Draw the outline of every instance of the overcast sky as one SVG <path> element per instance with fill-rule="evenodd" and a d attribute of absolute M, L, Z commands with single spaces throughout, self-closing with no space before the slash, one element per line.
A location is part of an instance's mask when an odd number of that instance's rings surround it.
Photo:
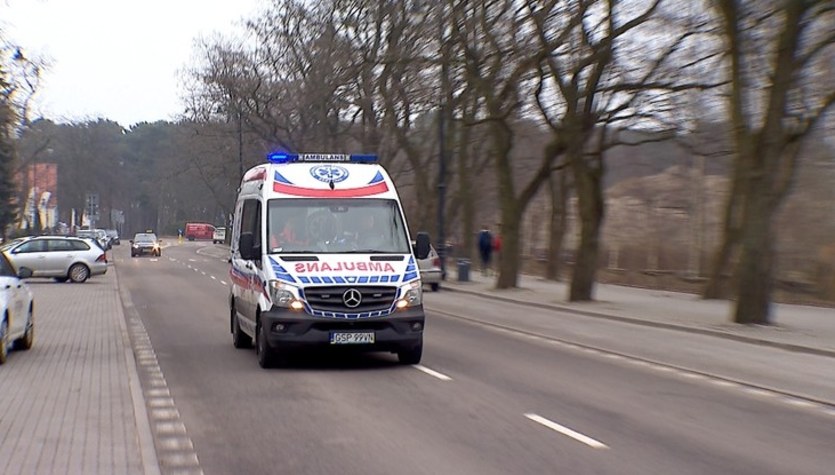
<path fill-rule="evenodd" d="M 51 64 L 38 95 L 38 114 L 57 121 L 78 120 L 101 117 L 116 121 L 126 127 L 142 121 L 171 120 L 182 112 L 180 71 L 187 67 L 194 52 L 194 40 L 217 33 L 229 35 L 242 31 L 241 18 L 250 16 L 267 0 L 0 0 L 0 26 L 6 39 L 21 46 L 26 56 L 46 58 Z"/>

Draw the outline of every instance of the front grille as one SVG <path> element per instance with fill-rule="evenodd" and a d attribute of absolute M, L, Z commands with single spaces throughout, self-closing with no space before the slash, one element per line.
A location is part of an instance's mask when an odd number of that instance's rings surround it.
<path fill-rule="evenodd" d="M 386 310 L 390 309 L 394 301 L 397 291 L 396 287 L 380 286 L 361 286 L 339 286 L 309 287 L 304 290 L 305 299 L 314 310 L 329 312 L 355 313 Z M 350 289 L 355 289 L 359 291 L 362 297 L 360 305 L 354 308 L 347 307 L 343 300 L 343 295 Z"/>

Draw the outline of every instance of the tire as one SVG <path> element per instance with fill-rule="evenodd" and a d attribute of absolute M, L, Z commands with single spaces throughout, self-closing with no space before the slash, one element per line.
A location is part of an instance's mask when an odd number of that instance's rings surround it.
<path fill-rule="evenodd" d="M 431 283 L 430 285 L 431 289 L 433 292 L 437 292 L 439 290 L 440 286 L 440 284 L 438 283 Z"/>
<path fill-rule="evenodd" d="M 78 263 L 71 266 L 69 270 L 68 275 L 69 279 L 74 283 L 83 283 L 89 278 L 90 274 L 89 268 L 83 264 Z"/>
<path fill-rule="evenodd" d="M 55 277 L 54 280 L 59 283 L 65 283 L 68 279 L 69 278 L 65 276 L 63 277 Z"/>
<path fill-rule="evenodd" d="M 276 359 L 275 350 L 269 346 L 266 336 L 267 332 L 259 320 L 256 329 L 256 349 L 258 361 L 260 367 L 266 369 L 273 367 L 275 365 Z"/>
<path fill-rule="evenodd" d="M 236 313 L 236 310 L 232 307 L 231 311 L 233 342 L 233 346 L 238 349 L 243 349 L 250 348 L 252 344 L 252 338 L 241 330 L 239 320 Z"/>
<path fill-rule="evenodd" d="M 32 308 L 30 308 L 28 316 L 28 322 L 24 336 L 14 341 L 14 350 L 28 350 L 32 348 L 34 341 L 34 317 Z"/>
<path fill-rule="evenodd" d="M 399 363 L 405 365 L 415 365 L 420 363 L 422 356 L 422 346 L 422 340 L 416 347 L 402 349 L 397 352 Z"/>
<path fill-rule="evenodd" d="M 9 348 L 7 335 L 8 331 L 8 315 L 4 315 L 3 319 L 0 323 L 0 365 L 4 364 L 7 360 Z"/>

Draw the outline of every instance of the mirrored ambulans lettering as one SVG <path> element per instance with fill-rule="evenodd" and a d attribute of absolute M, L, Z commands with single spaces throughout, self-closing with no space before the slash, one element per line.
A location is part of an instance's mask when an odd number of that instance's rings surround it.
<path fill-rule="evenodd" d="M 372 262 L 337 262 L 333 263 L 319 262 L 295 263 L 295 273 L 320 272 L 354 271 L 365 272 L 377 272 L 394 273 L 395 269 L 390 263 Z"/>

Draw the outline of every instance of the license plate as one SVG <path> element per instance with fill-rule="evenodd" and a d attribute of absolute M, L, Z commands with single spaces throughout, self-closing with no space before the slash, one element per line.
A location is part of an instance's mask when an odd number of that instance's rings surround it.
<path fill-rule="evenodd" d="M 373 344 L 375 341 L 375 336 L 374 332 L 332 332 L 330 335 L 330 344 Z"/>

